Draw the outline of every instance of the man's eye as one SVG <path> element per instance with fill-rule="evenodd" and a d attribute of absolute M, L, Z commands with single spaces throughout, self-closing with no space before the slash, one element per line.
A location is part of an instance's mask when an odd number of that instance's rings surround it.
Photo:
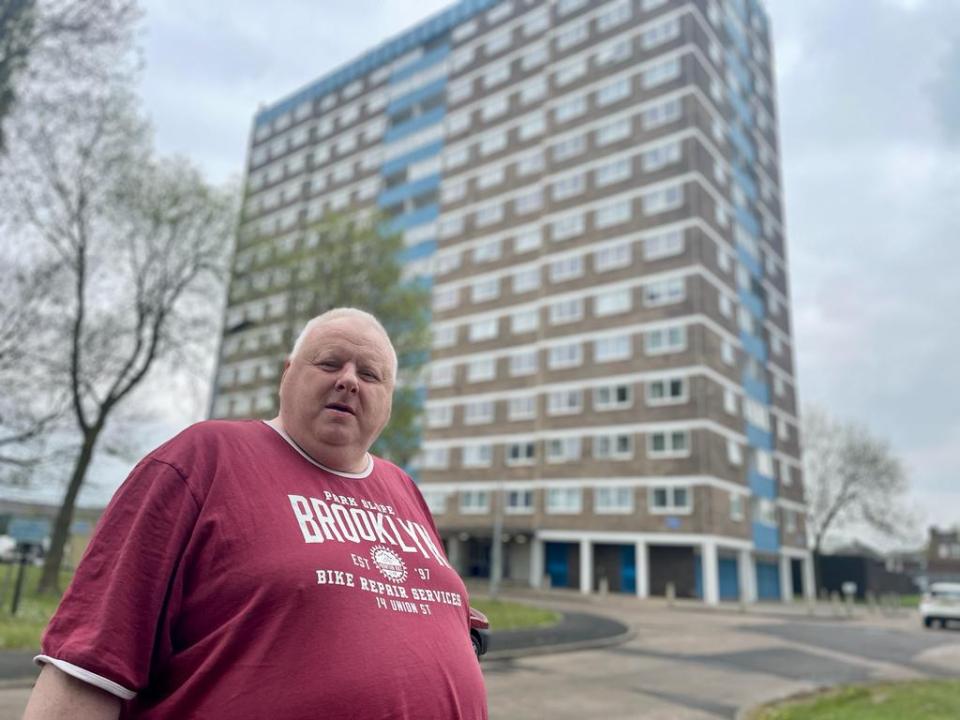
<path fill-rule="evenodd" d="M 379 379 L 376 373 L 369 371 L 363 371 L 361 374 L 364 378 L 375 381 Z"/>

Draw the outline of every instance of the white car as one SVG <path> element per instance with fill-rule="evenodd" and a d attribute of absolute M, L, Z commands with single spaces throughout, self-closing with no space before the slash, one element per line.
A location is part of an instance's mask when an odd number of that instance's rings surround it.
<path fill-rule="evenodd" d="M 932 583 L 928 590 L 922 597 L 919 608 L 925 627 L 932 627 L 937 625 L 944 627 L 951 621 L 960 622 L 960 583 L 941 583 Z"/>

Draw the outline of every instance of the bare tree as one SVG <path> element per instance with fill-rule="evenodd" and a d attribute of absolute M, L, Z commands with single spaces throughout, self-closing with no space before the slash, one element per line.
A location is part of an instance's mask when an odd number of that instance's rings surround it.
<path fill-rule="evenodd" d="M 865 427 L 832 419 L 822 408 L 806 408 L 803 423 L 805 483 L 808 502 L 808 526 L 811 532 L 812 548 L 818 567 L 825 540 L 832 534 L 853 529 L 869 529 L 890 538 L 904 538 L 913 531 L 912 521 L 907 519 L 905 504 L 909 483 L 901 463 L 893 454 L 888 443 L 871 435 Z"/>
<path fill-rule="evenodd" d="M 0 5 L 0 151 L 4 150 L 6 138 L 2 124 L 16 102 L 33 93 L 62 92 L 63 88 L 77 85 L 104 84 L 112 76 L 129 72 L 132 67 L 130 62 L 118 62 L 118 58 L 130 55 L 134 26 L 141 15 L 135 0 L 1 0 Z"/>
<path fill-rule="evenodd" d="M 197 172 L 182 161 L 159 161 L 153 157 L 149 129 L 137 113 L 135 99 L 121 88 L 92 93 L 81 102 L 32 106 L 30 117 L 11 123 L 12 147 L 0 190 L 12 200 L 23 242 L 47 250 L 48 261 L 58 268 L 57 279 L 42 309 L 42 322 L 52 337 L 39 363 L 51 386 L 64 389 L 80 442 L 53 531 L 39 590 L 54 592 L 77 498 L 98 445 L 113 413 L 159 362 L 187 352 L 198 343 L 207 343 L 219 320 L 220 288 L 235 217 L 232 194 L 209 188 Z"/>

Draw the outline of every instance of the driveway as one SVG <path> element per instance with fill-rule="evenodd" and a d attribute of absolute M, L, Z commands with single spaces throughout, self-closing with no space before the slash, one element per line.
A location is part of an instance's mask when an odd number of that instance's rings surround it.
<path fill-rule="evenodd" d="M 553 601 L 539 597 L 537 601 L 557 608 L 607 614 L 629 626 L 634 634 L 630 640 L 615 647 L 484 663 L 492 720 L 555 720 L 597 718 L 606 720 L 735 718 L 740 710 L 764 701 L 835 684 L 875 680 L 960 676 L 960 632 L 922 630 L 916 613 L 903 611 L 897 616 L 861 615 L 853 619 L 808 616 L 804 608 L 761 607 L 750 613 L 689 607 L 669 608 L 662 602 L 616 597 Z"/>

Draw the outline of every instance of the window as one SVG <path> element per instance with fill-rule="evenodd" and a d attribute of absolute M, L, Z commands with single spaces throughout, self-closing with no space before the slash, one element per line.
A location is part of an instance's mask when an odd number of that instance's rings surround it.
<path fill-rule="evenodd" d="M 603 386 L 594 389 L 593 400 L 595 410 L 602 411 L 628 408 L 632 406 L 632 388 L 628 385 L 619 384 L 617 385 Z"/>
<path fill-rule="evenodd" d="M 490 88 L 506 81 L 509 77 L 511 72 L 509 63 L 503 63 L 493 67 L 483 75 L 483 83 L 486 88 Z"/>
<path fill-rule="evenodd" d="M 513 273 L 512 278 L 512 287 L 514 293 L 522 293 L 534 290 L 540 287 L 540 270 L 537 266 L 520 270 Z"/>
<path fill-rule="evenodd" d="M 549 58 L 549 52 L 545 44 L 540 44 L 532 49 L 521 58 L 521 65 L 524 70 L 529 70 L 546 63 Z"/>
<path fill-rule="evenodd" d="M 513 11 L 513 6 L 512 2 L 505 2 L 496 6 L 487 13 L 487 22 L 492 25 L 501 21 L 510 15 Z"/>
<path fill-rule="evenodd" d="M 762 475 L 770 478 L 774 477 L 773 461 L 772 456 L 769 452 L 762 450 L 754 449 L 754 465 L 757 472 Z"/>
<path fill-rule="evenodd" d="M 692 512 L 692 494 L 688 487 L 676 486 L 678 487 L 650 487 L 648 503 L 652 514 L 680 513 L 686 514 Z"/>
<path fill-rule="evenodd" d="M 777 527 L 776 507 L 774 501 L 766 498 L 754 497 L 753 512 L 753 521 L 771 527 Z"/>
<path fill-rule="evenodd" d="M 584 273 L 583 255 L 572 255 L 551 262 L 549 266 L 549 274 L 551 282 L 560 282 L 579 277 Z"/>
<path fill-rule="evenodd" d="M 544 162 L 542 153 L 536 152 L 520 159 L 517 163 L 516 170 L 518 175 L 522 177 L 541 172 L 544 166 Z"/>
<path fill-rule="evenodd" d="M 445 167 L 449 169 L 453 169 L 465 164 L 469 159 L 469 149 L 465 146 L 454 150 L 451 150 L 445 155 L 444 160 Z"/>
<path fill-rule="evenodd" d="M 453 55 L 452 64 L 452 68 L 455 74 L 467 66 L 472 63 L 475 57 L 475 50 L 472 46 L 459 51 Z"/>
<path fill-rule="evenodd" d="M 536 417 L 537 412 L 536 397 L 531 395 L 531 396 L 514 397 L 509 400 L 508 407 L 508 420 L 513 421 L 532 419 Z"/>
<path fill-rule="evenodd" d="M 682 184 L 653 191 L 648 193 L 643 196 L 642 201 L 643 213 L 649 215 L 659 213 L 674 209 L 679 207 L 683 204 L 684 198 L 684 192 Z"/>
<path fill-rule="evenodd" d="M 468 445 L 463 448 L 463 467 L 488 467 L 492 462 L 492 446 L 488 444 L 479 444 L 477 445 Z"/>
<path fill-rule="evenodd" d="M 474 282 L 471 288 L 472 301 L 477 303 L 487 301 L 495 298 L 499 296 L 499 278 L 493 277 Z"/>
<path fill-rule="evenodd" d="M 480 514 L 489 512 L 489 493 L 484 490 L 470 490 L 461 492 L 460 497 L 460 512 L 463 514 Z M 464 454 L 466 458 L 466 448 Z"/>
<path fill-rule="evenodd" d="M 505 132 L 501 131 L 489 134 L 482 139 L 479 145 L 479 151 L 481 155 L 489 155 L 499 151 L 506 147 L 507 141 L 507 136 Z"/>
<path fill-rule="evenodd" d="M 535 443 L 531 441 L 523 442 L 511 443 L 507 445 L 506 461 L 507 465 L 529 465 L 533 463 L 535 459 Z"/>
<path fill-rule="evenodd" d="M 597 272 L 603 272 L 623 267 L 629 266 L 632 262 L 632 245 L 628 242 L 621 243 L 603 248 L 594 252 L 593 259 L 594 270 Z"/>
<path fill-rule="evenodd" d="M 588 0 L 558 0 L 557 5 L 557 13 L 559 17 L 562 17 L 578 10 L 587 4 Z"/>
<path fill-rule="evenodd" d="M 550 347 L 548 358 L 548 365 L 550 369 L 560 369 L 574 367 L 581 365 L 583 360 L 582 353 L 582 347 L 580 343 L 572 343 Z"/>
<path fill-rule="evenodd" d="M 648 331 L 645 335 L 645 354 L 652 355 L 683 351 L 686 347 L 686 326 L 674 326 Z"/>
<path fill-rule="evenodd" d="M 501 241 L 496 239 L 482 243 L 474 248 L 472 257 L 474 263 L 482 263 L 494 261 L 500 258 L 501 254 Z"/>
<path fill-rule="evenodd" d="M 609 362 L 629 359 L 632 354 L 632 337 L 628 335 L 621 335 L 612 337 L 602 338 L 594 341 L 594 360 L 597 362 Z"/>
<path fill-rule="evenodd" d="M 634 489 L 627 487 L 597 487 L 594 493 L 594 509 L 597 514 L 632 513 L 634 509 Z"/>
<path fill-rule="evenodd" d="M 506 512 L 509 514 L 529 514 L 533 512 L 533 491 L 528 488 L 523 490 L 511 490 L 507 492 Z"/>
<path fill-rule="evenodd" d="M 621 39 L 601 47 L 596 54 L 596 61 L 599 66 L 603 66 L 620 62 L 629 58 L 632 53 L 632 47 L 630 39 Z"/>
<path fill-rule="evenodd" d="M 482 106 L 481 116 L 484 121 L 488 121 L 499 117 L 507 113 L 509 106 L 509 98 L 505 94 L 498 97 L 488 99 Z"/>
<path fill-rule="evenodd" d="M 631 84 L 629 78 L 621 78 L 599 88 L 596 98 L 598 106 L 602 107 L 616 102 L 629 96 L 631 91 Z"/>
<path fill-rule="evenodd" d="M 626 21 L 630 18 L 632 8 L 629 2 L 622 1 L 615 4 L 601 14 L 597 19 L 597 27 L 599 32 L 604 32 Z"/>
<path fill-rule="evenodd" d="M 743 461 L 743 454 L 742 449 L 739 443 L 732 439 L 728 439 L 727 444 L 727 448 L 728 460 L 730 464 L 738 466 L 742 465 Z"/>
<path fill-rule="evenodd" d="M 467 381 L 474 382 L 491 380 L 495 377 L 496 371 L 496 362 L 494 358 L 488 357 L 476 359 L 470 361 L 467 366 Z"/>
<path fill-rule="evenodd" d="M 608 316 L 629 311 L 632 306 L 632 290 L 628 288 L 624 288 L 616 290 L 603 292 L 594 297 L 594 314 L 598 317 Z"/>
<path fill-rule="evenodd" d="M 514 207 L 517 214 L 526 214 L 540 210 L 543 204 L 541 189 L 535 188 L 517 196 L 514 201 Z"/>
<path fill-rule="evenodd" d="M 540 135 L 546 130 L 546 123 L 543 115 L 539 113 L 528 118 L 521 123 L 518 129 L 518 137 L 522 140 L 526 140 Z"/>
<path fill-rule="evenodd" d="M 486 424 L 492 422 L 494 418 L 494 405 L 493 401 L 473 401 L 464 404 L 464 424 L 469 425 Z"/>
<path fill-rule="evenodd" d="M 516 312 L 511 315 L 511 331 L 515 334 L 531 332 L 537 329 L 539 325 L 539 312 L 536 310 L 525 310 Z"/>
<path fill-rule="evenodd" d="M 534 349 L 517 352 L 510 355 L 510 375 L 514 377 L 534 374 L 538 368 L 538 351 Z"/>
<path fill-rule="evenodd" d="M 630 159 L 626 158 L 616 160 L 612 161 L 598 167 L 595 171 L 595 182 L 598 187 L 604 187 L 608 185 L 628 179 L 632 174 L 632 164 Z"/>
<path fill-rule="evenodd" d="M 549 320 L 552 325 L 571 323 L 580 320 L 583 316 L 583 301 L 580 297 L 558 301 L 553 303 L 549 306 Z"/>
<path fill-rule="evenodd" d="M 432 303 L 433 309 L 438 311 L 452 308 L 456 306 L 458 302 L 459 292 L 457 288 L 451 288 L 439 288 L 434 290 Z"/>
<path fill-rule="evenodd" d="M 498 320 L 494 318 L 487 319 L 470 322 L 468 335 L 471 342 L 477 342 L 496 338 L 498 334 Z"/>
<path fill-rule="evenodd" d="M 605 146 L 630 137 L 632 128 L 632 122 L 630 118 L 623 118 L 602 126 L 596 130 L 596 141 L 599 146 Z"/>
<path fill-rule="evenodd" d="M 446 513 L 446 503 L 447 493 L 442 491 L 424 491 L 422 494 L 430 512 L 434 515 L 440 515 Z"/>
<path fill-rule="evenodd" d="M 581 453 L 581 442 L 579 437 L 565 437 L 563 438 L 556 438 L 547 440 L 545 444 L 546 450 L 546 461 L 553 464 L 576 460 L 580 459 Z"/>
<path fill-rule="evenodd" d="M 550 392 L 547 397 L 547 411 L 549 415 L 567 415 L 580 413 L 582 409 L 582 391 L 578 389 L 574 390 L 563 390 Z"/>
<path fill-rule="evenodd" d="M 422 457 L 423 467 L 426 469 L 442 469 L 448 467 L 449 461 L 449 452 L 448 448 L 428 448 L 424 450 Z"/>
<path fill-rule="evenodd" d="M 523 26 L 523 35 L 530 36 L 538 33 L 549 27 L 550 21 L 548 12 L 544 11 L 531 13 Z"/>
<path fill-rule="evenodd" d="M 432 365 L 430 369 L 430 387 L 446 387 L 453 384 L 454 376 L 454 365 Z"/>
<path fill-rule="evenodd" d="M 672 378 L 652 381 L 646 384 L 646 401 L 648 405 L 655 406 L 682 403 L 687 400 L 687 385 L 685 379 L 681 378 Z"/>
<path fill-rule="evenodd" d="M 719 296 L 718 303 L 719 312 L 726 317 L 732 317 L 733 313 L 733 302 L 728 295 L 722 292 Z"/>
<path fill-rule="evenodd" d="M 671 431 L 669 432 L 657 432 L 648 434 L 648 455 L 652 458 L 687 457 L 690 452 L 688 431 Z"/>
<path fill-rule="evenodd" d="M 521 232 L 514 239 L 514 253 L 524 253 L 539 248 L 542 243 L 542 232 L 538 229 L 534 229 Z"/>
<path fill-rule="evenodd" d="M 642 167 L 645 172 L 652 172 L 672 163 L 679 162 L 681 154 L 681 145 L 677 140 L 651 149 L 642 154 Z"/>
<path fill-rule="evenodd" d="M 482 207 L 476 211 L 474 219 L 475 223 L 479 228 L 500 222 L 503 218 L 503 207 L 501 203 L 496 203 Z"/>
<path fill-rule="evenodd" d="M 476 179 L 476 184 L 478 189 L 485 189 L 502 183 L 504 179 L 504 167 L 497 167 L 479 174 Z"/>
<path fill-rule="evenodd" d="M 569 215 L 553 222 L 551 226 L 552 232 L 552 240 L 557 241 L 564 240 L 578 236 L 584 232 L 585 226 L 584 218 L 581 212 L 576 214 Z"/>
<path fill-rule="evenodd" d="M 670 81 L 679 76 L 681 69 L 681 65 L 679 59 L 675 57 L 656 64 L 648 69 L 642 75 L 642 82 L 644 89 L 649 89 Z"/>
<path fill-rule="evenodd" d="M 783 511 L 785 523 L 785 530 L 789 533 L 794 533 L 797 529 L 797 515 L 795 511 L 788 509 L 784 509 Z M 958 547 L 957 557 L 960 557 L 960 547 Z"/>
<path fill-rule="evenodd" d="M 596 228 L 601 229 L 624 223 L 628 221 L 632 218 L 632 201 L 628 199 L 614 202 L 597 209 L 595 213 L 595 224 Z"/>
<path fill-rule="evenodd" d="M 554 79 L 557 85 L 561 87 L 571 83 L 583 76 L 586 72 L 587 67 L 585 59 L 582 58 L 569 63 L 556 71 L 554 75 Z"/>
<path fill-rule="evenodd" d="M 674 17 L 662 23 L 655 25 L 641 35 L 641 44 L 644 49 L 648 49 L 664 43 L 680 35 L 680 26 L 678 18 Z"/>
<path fill-rule="evenodd" d="M 568 98 L 558 103 L 554 108 L 554 117 L 556 122 L 561 123 L 567 122 L 584 114 L 587 109 L 586 96 L 582 95 Z"/>
<path fill-rule="evenodd" d="M 649 130 L 672 122 L 680 118 L 682 110 L 680 99 L 672 99 L 663 103 L 651 107 L 644 111 L 642 115 L 642 123 L 645 130 Z"/>
<path fill-rule="evenodd" d="M 447 427 L 451 425 L 453 414 L 453 408 L 450 404 L 445 406 L 432 406 L 427 408 L 427 426 L 431 428 Z"/>
<path fill-rule="evenodd" d="M 729 365 L 735 365 L 735 350 L 732 343 L 728 340 L 724 339 L 721 344 L 721 355 L 723 362 Z"/>
<path fill-rule="evenodd" d="M 546 96 L 547 92 L 547 84 L 545 79 L 541 75 L 535 79 L 528 82 L 523 86 L 520 92 L 520 98 L 521 104 L 526 105 L 539 100 Z"/>
<path fill-rule="evenodd" d="M 555 144 L 552 148 L 552 155 L 554 160 L 560 162 L 580 154 L 584 152 L 586 148 L 586 143 L 583 135 L 578 135 Z"/>
<path fill-rule="evenodd" d="M 547 492 L 546 509 L 547 513 L 554 514 L 579 514 L 582 510 L 582 491 L 578 488 L 548 488 Z"/>
<path fill-rule="evenodd" d="M 436 349 L 450 347 L 456 343 L 457 334 L 455 326 L 446 326 L 438 327 L 434 326 L 432 334 L 432 347 Z"/>
<path fill-rule="evenodd" d="M 587 39 L 589 33 L 588 22 L 580 22 L 569 26 L 557 33 L 556 38 L 556 44 L 557 50 L 564 50 L 580 43 Z"/>
<path fill-rule="evenodd" d="M 647 307 L 655 307 L 680 302 L 685 299 L 685 278 L 670 278 L 670 279 L 649 283 L 644 286 L 644 305 Z"/>
<path fill-rule="evenodd" d="M 489 38 L 485 44 L 485 51 L 488 57 L 496 54 L 509 47 L 512 41 L 512 31 L 505 31 Z"/>
<path fill-rule="evenodd" d="M 585 178 L 583 173 L 576 173 L 553 182 L 551 189 L 551 194 L 554 200 L 562 200 L 581 193 L 585 190 Z"/>

